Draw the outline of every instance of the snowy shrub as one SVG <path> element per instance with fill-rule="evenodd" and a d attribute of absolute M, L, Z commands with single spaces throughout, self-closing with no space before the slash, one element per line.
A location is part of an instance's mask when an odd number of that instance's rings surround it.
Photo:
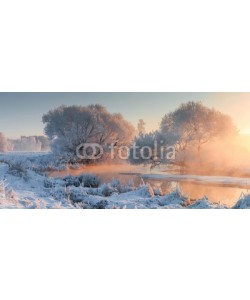
<path fill-rule="evenodd" d="M 182 191 L 178 185 L 177 188 L 172 192 L 162 197 L 159 197 L 158 202 L 160 206 L 165 206 L 176 205 L 187 206 L 190 202 L 189 203 L 189 198 L 186 194 L 185 196 Z"/>
<path fill-rule="evenodd" d="M 162 192 L 161 188 L 154 188 L 153 191 L 154 191 L 154 195 L 157 196 L 163 196 L 163 192 Z"/>
<path fill-rule="evenodd" d="M 236 204 L 231 208 L 233 209 L 250 209 L 250 194 L 242 194 L 240 198 Z"/>
<path fill-rule="evenodd" d="M 51 189 L 57 186 L 66 187 L 65 182 L 63 179 L 59 178 L 45 178 L 43 182 L 44 187 L 48 189 Z"/>
<path fill-rule="evenodd" d="M 113 181 L 110 183 L 106 183 L 102 184 L 99 188 L 88 188 L 87 191 L 88 194 L 91 195 L 101 196 L 108 197 L 115 193 L 118 194 L 120 194 L 130 192 L 135 190 L 136 189 L 129 185 L 123 185 L 119 183 L 119 181 Z"/>
<path fill-rule="evenodd" d="M 105 209 L 108 204 L 108 201 L 106 200 L 102 200 L 98 202 L 93 206 L 93 209 Z"/>
<path fill-rule="evenodd" d="M 0 155 L 0 162 L 4 163 L 10 166 L 14 163 L 22 164 L 23 167 L 28 170 L 32 170 L 36 172 L 40 172 L 46 168 L 46 162 L 50 156 L 48 154 L 44 155 L 31 153 L 9 153 L 4 155 Z"/>
<path fill-rule="evenodd" d="M 118 185 L 117 192 L 120 193 L 124 193 L 131 192 L 135 190 L 135 188 L 129 185 L 120 185 L 119 187 Z"/>
<path fill-rule="evenodd" d="M 108 201 L 101 198 L 102 197 L 97 196 L 93 196 L 89 195 L 83 190 L 80 191 L 80 188 L 75 188 L 71 191 L 70 195 L 70 199 L 75 208 L 86 209 L 105 209 L 108 205 Z"/>
<path fill-rule="evenodd" d="M 203 199 L 197 200 L 192 204 L 187 207 L 189 209 L 226 209 L 227 207 L 227 206 L 215 203 L 211 203 L 205 195 Z"/>
<path fill-rule="evenodd" d="M 78 180 L 79 180 L 81 185 L 83 186 L 84 181 L 85 177 L 86 174 L 82 174 L 78 176 Z"/>
<path fill-rule="evenodd" d="M 39 174 L 43 174 L 45 172 L 51 172 L 65 170 L 66 168 L 66 163 L 61 161 L 60 158 L 50 153 L 46 154 L 36 154 L 36 155 L 33 153 L 29 155 L 19 154 L 15 155 L 18 160 L 22 159 L 23 163 L 30 169 L 34 171 Z M 13 159 L 13 155 L 11 155 L 9 159 Z"/>
<path fill-rule="evenodd" d="M 65 183 L 66 187 L 71 186 L 80 187 L 81 183 L 78 177 L 72 176 L 67 176 L 63 178 L 63 179 Z"/>
<path fill-rule="evenodd" d="M 45 179 L 44 182 L 44 187 L 46 188 L 50 188 L 51 190 L 51 188 L 55 187 L 55 183 L 53 179 Z"/>
<path fill-rule="evenodd" d="M 149 198 L 154 197 L 154 192 L 150 184 L 144 184 L 146 185 L 142 185 L 136 190 L 135 191 L 135 195 L 140 196 L 144 198 Z"/>
<path fill-rule="evenodd" d="M 105 196 L 103 197 L 107 197 L 111 196 L 114 191 L 115 191 L 113 187 L 109 184 L 106 184 L 106 183 L 102 185 L 98 190 L 100 191 L 101 195 Z"/>
<path fill-rule="evenodd" d="M 69 196 L 70 200 L 74 201 L 75 202 L 84 202 L 84 199 L 85 201 L 87 196 L 88 196 L 85 190 L 83 190 L 85 189 L 80 187 L 78 188 L 74 187 L 72 188 L 71 188 L 69 192 Z"/>
<path fill-rule="evenodd" d="M 134 190 L 134 187 L 130 184 L 122 185 L 120 181 L 118 179 L 114 179 L 111 183 L 111 185 L 114 189 L 115 192 L 120 193 L 118 194 L 130 192 Z"/>
<path fill-rule="evenodd" d="M 121 183 L 119 179 L 113 179 L 112 183 L 111 181 L 111 186 L 114 188 L 119 188 L 121 185 Z"/>
<path fill-rule="evenodd" d="M 9 160 L 8 164 L 9 168 L 8 173 L 14 176 L 20 177 L 27 181 L 29 180 L 28 170 L 27 169 L 22 161 L 14 161 L 10 162 Z"/>
<path fill-rule="evenodd" d="M 83 201 L 79 202 L 74 202 L 73 204 L 76 209 L 106 209 L 108 205 L 108 201 L 106 200 L 100 200 L 100 201 L 93 198 L 87 198 Z"/>
<path fill-rule="evenodd" d="M 84 187 L 94 188 L 98 188 L 101 182 L 100 178 L 93 174 L 84 174 L 79 177 L 80 181 Z"/>
<path fill-rule="evenodd" d="M 55 200 L 59 200 L 61 201 L 67 199 L 69 196 L 69 190 L 68 192 L 67 188 L 60 186 L 56 186 L 54 187 L 50 190 L 50 194 Z"/>

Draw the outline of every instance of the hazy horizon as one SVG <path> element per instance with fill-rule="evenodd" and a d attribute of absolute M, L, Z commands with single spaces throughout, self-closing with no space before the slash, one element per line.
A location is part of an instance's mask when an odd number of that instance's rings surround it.
<path fill-rule="evenodd" d="M 22 135 L 44 135 L 43 131 L 42 116 L 50 110 L 61 105 L 79 105 L 100 104 L 104 106 L 112 113 L 120 113 L 136 127 L 139 119 L 145 119 L 147 132 L 157 129 L 161 120 L 165 113 L 172 111 L 182 103 L 190 101 L 200 101 L 207 106 L 212 107 L 230 115 L 233 119 L 241 134 L 250 134 L 250 120 L 248 116 L 250 109 L 250 93 L 0 93 L 0 103 L 1 107 L 0 114 L 0 132 L 2 132 L 9 138 L 18 138 Z"/>

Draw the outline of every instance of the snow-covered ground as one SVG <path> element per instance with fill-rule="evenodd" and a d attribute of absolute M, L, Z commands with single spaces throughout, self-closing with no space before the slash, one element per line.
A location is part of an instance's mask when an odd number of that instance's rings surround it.
<path fill-rule="evenodd" d="M 142 182 L 140 186 L 134 187 L 132 184 L 122 185 L 117 179 L 109 183 L 101 184 L 97 176 L 85 174 L 78 176 L 69 176 L 62 178 L 49 178 L 43 170 L 46 167 L 52 163 L 48 163 L 48 158 L 45 154 L 24 155 L 20 154 L 15 156 L 13 155 L 0 155 L 0 208 L 53 209 L 63 208 L 70 209 L 78 208 L 83 209 L 187 209 L 211 209 L 230 208 L 219 203 L 211 203 L 205 196 L 201 199 L 195 201 L 191 201 L 188 195 L 184 195 L 181 190 L 177 188 L 168 194 L 162 196 L 162 191 Z M 250 195 L 243 195 L 233 208 L 250 208 Z M 220 179 L 223 183 L 230 179 L 225 177 Z M 234 179 L 240 184 L 240 179 Z M 154 173 L 152 176 L 157 177 Z M 211 178 L 214 180 L 219 178 Z"/>

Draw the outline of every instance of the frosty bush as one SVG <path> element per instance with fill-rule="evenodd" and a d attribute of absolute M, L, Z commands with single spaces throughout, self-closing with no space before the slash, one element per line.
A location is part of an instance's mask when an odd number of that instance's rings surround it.
<path fill-rule="evenodd" d="M 51 188 L 55 187 L 55 181 L 52 179 L 47 179 L 47 177 L 44 181 L 44 187 L 50 189 L 48 188 L 52 189 Z"/>
<path fill-rule="evenodd" d="M 130 192 L 134 190 L 135 189 L 133 185 L 134 184 L 121 184 L 119 180 L 114 180 L 111 182 L 111 186 L 115 189 L 115 192 L 120 193 L 118 194 Z"/>
<path fill-rule="evenodd" d="M 32 156 L 27 158 L 27 161 L 30 161 L 31 163 L 32 170 L 40 174 L 44 173 L 45 172 L 51 172 L 56 171 L 65 170 L 67 165 L 67 161 L 65 161 L 60 157 L 53 154 L 44 154 L 46 155 L 41 155 L 33 157 Z"/>
<path fill-rule="evenodd" d="M 154 195 L 157 196 L 163 196 L 163 192 L 162 192 L 161 188 L 154 188 L 153 191 L 154 191 Z"/>
<path fill-rule="evenodd" d="M 79 187 L 81 184 L 81 183 L 78 177 L 71 176 L 67 176 L 63 178 L 63 180 L 65 183 L 66 187 L 71 186 Z"/>
<path fill-rule="evenodd" d="M 225 205 L 220 204 L 218 203 L 214 203 L 210 202 L 208 198 L 205 195 L 202 199 L 198 200 L 197 200 L 193 203 L 191 205 L 187 206 L 187 209 L 226 209 L 229 208 Z"/>
<path fill-rule="evenodd" d="M 71 202 L 76 208 L 87 209 L 105 209 L 108 204 L 108 201 L 101 199 L 101 197 L 98 197 L 90 195 L 87 192 L 83 187 L 77 188 L 73 187 L 75 188 L 71 188 L 70 193 L 70 198 Z"/>
<path fill-rule="evenodd" d="M 162 197 L 159 197 L 158 202 L 160 206 L 179 205 L 184 207 L 190 204 L 189 198 L 186 194 L 185 196 L 182 191 L 178 185 L 175 190 L 174 190 L 170 193 Z"/>
<path fill-rule="evenodd" d="M 129 185 L 121 185 L 117 187 L 117 192 L 120 193 L 126 193 L 134 191 L 135 189 L 133 186 Z"/>
<path fill-rule="evenodd" d="M 97 176 L 93 174 L 82 174 L 82 175 L 78 177 L 79 181 L 81 182 L 84 187 L 94 188 L 98 188 L 101 182 L 100 178 Z"/>
<path fill-rule="evenodd" d="M 50 190 L 50 194 L 54 199 L 62 201 L 67 199 L 69 198 L 69 194 L 70 194 L 68 190 L 64 187 L 60 186 L 56 186 L 54 187 Z"/>
<path fill-rule="evenodd" d="M 10 161 L 7 163 L 9 168 L 8 173 L 15 176 L 23 178 L 25 181 L 29 180 L 28 170 L 27 169 L 22 161 L 14 161 L 10 162 Z"/>
<path fill-rule="evenodd" d="M 121 184 L 120 180 L 116 179 L 115 179 L 111 182 L 111 186 L 114 188 L 118 189 L 121 185 Z"/>
<path fill-rule="evenodd" d="M 12 162 L 17 162 L 22 163 L 23 167 L 24 167 L 28 170 L 31 170 L 37 173 L 42 175 L 46 172 L 52 172 L 56 171 L 65 170 L 66 168 L 66 163 L 60 160 L 60 157 L 58 157 L 52 154 L 47 154 L 25 153 L 15 153 L 1 154 L 0 152 L 0 163 L 4 163 L 9 165 L 14 163 Z"/>
<path fill-rule="evenodd" d="M 141 197 L 145 198 L 149 198 L 154 197 L 154 192 L 150 184 L 145 184 L 141 185 L 136 191 L 135 189 L 135 195 L 141 196 Z"/>
<path fill-rule="evenodd" d="M 106 183 L 102 185 L 99 189 L 99 190 L 102 196 L 103 195 L 104 197 L 108 197 L 111 196 L 114 191 L 114 189 L 110 184 L 106 184 Z"/>
<path fill-rule="evenodd" d="M 83 202 L 86 198 L 88 196 L 86 192 L 83 188 L 79 187 L 81 188 L 72 187 L 70 190 L 69 194 L 70 200 L 71 200 L 75 202 Z"/>
<path fill-rule="evenodd" d="M 79 187 L 81 186 L 91 188 L 98 188 L 100 184 L 101 181 L 99 177 L 93 174 L 88 174 L 88 173 L 86 174 L 82 174 L 79 176 L 72 176 L 70 175 L 63 178 L 63 182 L 64 181 L 66 186 L 72 186 Z"/>
<path fill-rule="evenodd" d="M 108 204 L 108 201 L 106 200 L 102 200 L 98 202 L 92 207 L 95 209 L 105 209 Z"/>

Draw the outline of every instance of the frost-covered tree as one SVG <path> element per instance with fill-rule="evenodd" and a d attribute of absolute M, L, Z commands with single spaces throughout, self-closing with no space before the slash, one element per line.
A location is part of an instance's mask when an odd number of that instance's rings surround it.
<path fill-rule="evenodd" d="M 142 164 L 147 165 L 145 164 L 150 164 L 154 161 L 157 156 L 157 154 L 154 150 L 155 144 L 158 140 L 158 132 L 152 132 L 150 133 L 144 134 L 140 134 L 135 138 L 134 143 L 131 147 L 129 155 L 129 161 L 133 164 L 139 165 Z"/>
<path fill-rule="evenodd" d="M 139 119 L 139 121 L 137 127 L 139 135 L 144 135 L 146 132 L 145 126 L 146 124 L 143 119 Z"/>
<path fill-rule="evenodd" d="M 76 150 L 79 145 L 85 143 L 97 143 L 102 146 L 107 150 L 108 146 L 112 144 L 116 146 L 123 145 L 128 145 L 133 140 L 135 133 L 135 129 L 129 122 L 125 120 L 121 114 L 112 114 L 108 112 L 106 108 L 100 105 L 79 106 L 73 105 L 75 106 L 62 106 L 50 111 L 43 116 L 43 122 L 45 125 L 45 132 L 46 134 L 52 142 L 52 148 L 55 153 L 70 155 L 68 156 L 76 159 Z"/>
<path fill-rule="evenodd" d="M 186 166 L 187 161 L 196 163 L 200 161 L 203 147 L 210 142 L 236 136 L 237 134 L 237 130 L 230 116 L 224 114 L 214 109 L 206 107 L 200 102 L 189 102 L 181 105 L 176 110 L 165 115 L 162 120 L 158 131 L 148 134 L 142 134 L 136 137 L 134 147 L 130 152 L 130 162 L 134 164 L 141 164 L 139 163 L 155 165 L 162 163 L 169 163 L 184 167 Z M 175 160 L 169 159 L 166 150 L 173 145 L 175 152 Z M 142 155 L 144 151 L 153 155 Z"/>
<path fill-rule="evenodd" d="M 8 142 L 3 133 L 0 132 L 0 152 L 7 152 L 8 150 Z"/>
<path fill-rule="evenodd" d="M 185 151 L 189 146 L 200 152 L 203 145 L 215 139 L 235 136 L 237 134 L 237 130 L 230 116 L 224 114 L 212 108 L 212 109 L 205 106 L 200 102 L 189 102 L 182 105 L 174 111 L 164 116 L 161 122 L 160 131 L 165 138 L 171 140 L 176 146 L 178 152 Z"/>
<path fill-rule="evenodd" d="M 157 166 L 164 163 L 167 164 L 173 164 L 173 160 L 175 159 L 175 149 L 165 138 L 159 131 L 156 131 L 144 134 L 141 134 L 135 138 L 134 142 L 130 149 L 129 156 L 129 162 L 136 165 L 140 165 L 141 164 L 146 165 L 150 165 L 152 169 Z"/>

